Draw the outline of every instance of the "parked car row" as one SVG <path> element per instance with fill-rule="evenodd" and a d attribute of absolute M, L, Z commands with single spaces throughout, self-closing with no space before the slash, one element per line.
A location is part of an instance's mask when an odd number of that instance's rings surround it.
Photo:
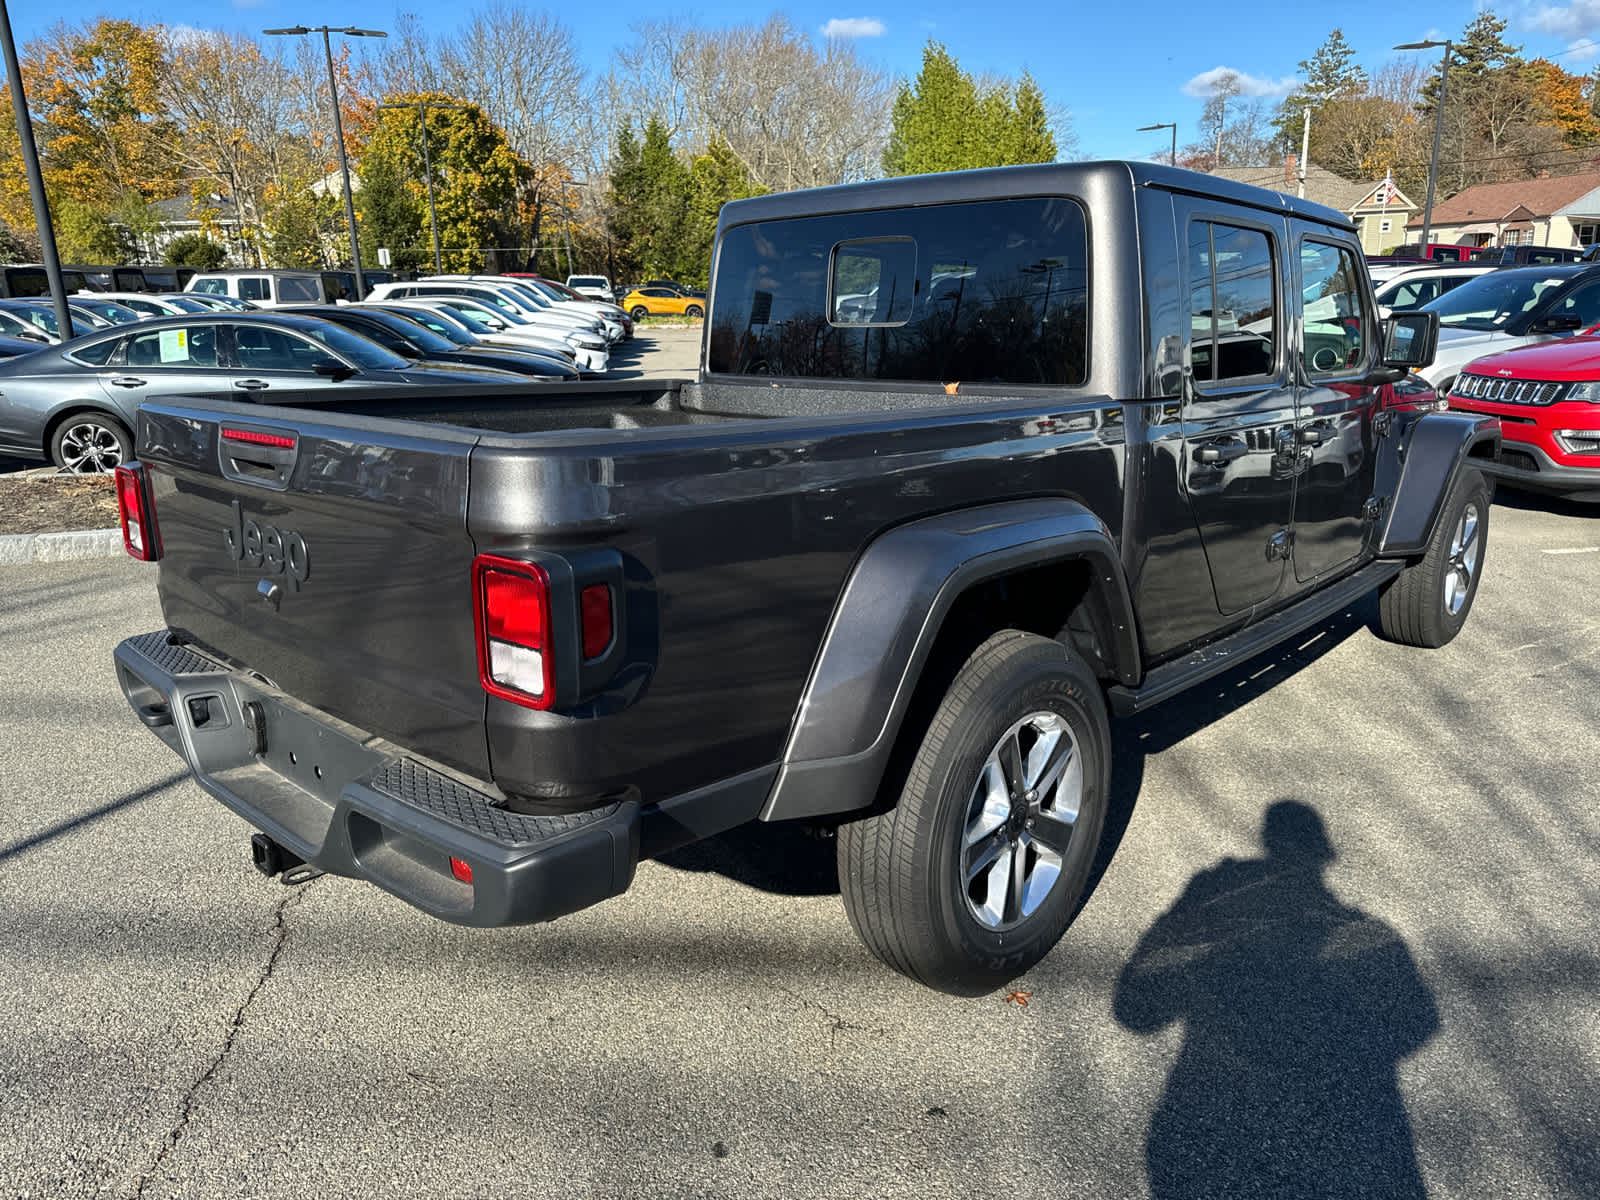
<path fill-rule="evenodd" d="M 437 294 L 363 302 L 217 311 L 218 303 L 238 298 L 192 292 L 72 303 L 73 336 L 63 341 L 54 335 L 55 310 L 47 304 L 0 299 L 0 340 L 13 325 L 30 336 L 0 345 L 0 453 L 48 457 L 66 472 L 107 471 L 132 457 L 135 412 L 142 400 L 161 395 L 236 393 L 240 400 L 263 400 L 275 392 L 376 385 L 566 381 L 606 370 L 611 340 L 625 336 L 632 323 L 568 302 L 546 314 L 533 291 L 502 289 L 500 281 L 452 280 Z M 156 313 L 138 312 L 121 301 L 137 299 L 167 307 Z"/>

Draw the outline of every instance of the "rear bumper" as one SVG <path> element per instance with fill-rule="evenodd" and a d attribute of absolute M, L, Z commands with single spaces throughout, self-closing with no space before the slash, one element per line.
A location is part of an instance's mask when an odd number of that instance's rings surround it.
<path fill-rule="evenodd" d="M 436 917 L 469 926 L 502 926 L 554 919 L 626 891 L 632 880 L 640 846 L 639 805 L 630 799 L 572 815 L 530 816 L 495 807 L 495 797 L 454 773 L 304 705 L 245 672 L 236 671 L 161 631 L 124 640 L 114 653 L 118 683 L 141 721 L 188 764 L 201 788 L 299 857 L 324 871 L 365 879 Z M 471 866 L 472 882 L 462 882 L 452 873 L 451 857 Z"/>

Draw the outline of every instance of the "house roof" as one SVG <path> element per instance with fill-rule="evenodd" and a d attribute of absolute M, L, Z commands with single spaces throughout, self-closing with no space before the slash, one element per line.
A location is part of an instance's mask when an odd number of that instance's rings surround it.
<path fill-rule="evenodd" d="M 216 211 L 220 220 L 226 221 L 237 217 L 235 206 L 231 199 L 214 194 L 207 197 L 203 205 L 188 194 L 152 202 L 146 208 L 161 224 L 193 223 L 199 219 L 194 214 L 198 208 L 208 208 Z"/>
<path fill-rule="evenodd" d="M 1433 206 L 1432 226 L 1502 221 L 1506 219 L 1545 219 L 1600 187 L 1600 171 L 1568 175 L 1475 185 Z M 1415 217 L 1407 226 L 1420 228 L 1422 221 Z M 1524 217 L 1518 210 L 1527 210 Z"/>
<path fill-rule="evenodd" d="M 1307 161 L 1305 199 L 1348 213 L 1374 190 L 1375 184 L 1352 182 L 1314 163 Z M 1298 168 L 1291 160 L 1256 166 L 1218 168 L 1210 173 L 1215 176 L 1292 195 L 1298 193 Z"/>

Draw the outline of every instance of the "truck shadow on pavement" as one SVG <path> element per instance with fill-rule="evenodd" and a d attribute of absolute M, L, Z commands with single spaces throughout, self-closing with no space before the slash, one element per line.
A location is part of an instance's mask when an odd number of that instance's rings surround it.
<path fill-rule="evenodd" d="M 1318 814 L 1303 802 L 1282 799 L 1266 811 L 1262 831 L 1263 857 L 1243 861 L 1230 858 L 1196 874 L 1175 904 L 1147 931 L 1117 980 L 1113 1009 L 1120 1023 L 1135 1033 L 1150 1034 L 1181 1021 L 1185 1038 L 1148 1128 L 1146 1158 L 1152 1196 L 1424 1197 L 1411 1126 L 1397 1082 L 1396 1066 L 1426 1043 L 1440 1026 L 1437 1007 L 1404 942 L 1389 925 L 1338 900 L 1323 877 L 1336 855 Z"/>

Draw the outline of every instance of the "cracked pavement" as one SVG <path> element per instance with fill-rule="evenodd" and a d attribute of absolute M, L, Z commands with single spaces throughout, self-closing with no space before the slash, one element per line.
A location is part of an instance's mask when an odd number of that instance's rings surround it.
<path fill-rule="evenodd" d="M 1600 1172 L 1600 954 L 1593 935 L 1600 899 L 1600 630 L 1591 621 L 1600 514 L 1521 499 L 1493 508 L 1485 586 L 1462 639 L 1439 653 L 1390 648 L 1346 618 L 1118 732 L 1122 768 L 1111 832 L 1122 844 L 1065 942 L 1015 985 L 1030 1003 L 949 999 L 899 979 L 859 948 L 835 897 L 829 845 L 782 829 L 750 829 L 643 866 L 630 894 L 547 927 L 481 933 L 433 922 L 369 886 L 328 876 L 292 890 L 250 868 L 246 826 L 184 779 L 173 756 L 132 719 L 111 677 L 115 641 L 160 626 L 152 569 L 125 560 L 0 569 L 0 1197 L 430 1196 L 653 1197 L 1146 1196 L 1197 1194 L 1179 1184 L 1199 1171 L 1214 1195 L 1388 1195 L 1404 1168 L 1433 1196 L 1588 1197 Z M 1263 815 L 1280 800 L 1314 809 L 1336 857 L 1323 872 L 1259 871 Z M 1260 1146 L 1279 1175 L 1234 1187 Z"/>

